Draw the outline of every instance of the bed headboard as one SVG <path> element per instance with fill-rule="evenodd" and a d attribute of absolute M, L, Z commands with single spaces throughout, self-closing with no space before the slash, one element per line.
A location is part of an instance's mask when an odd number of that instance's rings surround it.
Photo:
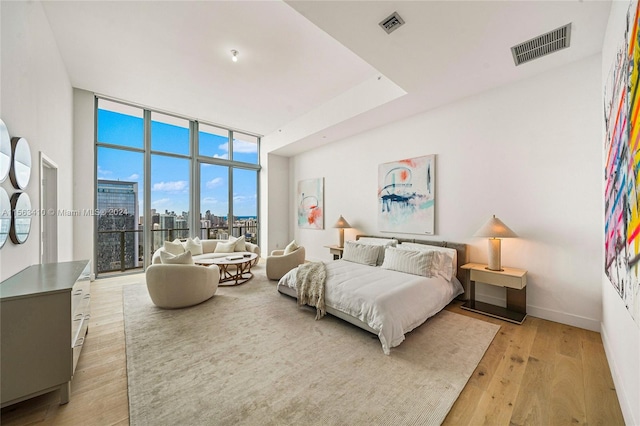
<path fill-rule="evenodd" d="M 459 296 L 458 299 L 464 300 L 468 299 L 469 284 L 468 277 L 468 270 L 461 269 L 461 266 L 469 262 L 467 244 L 444 241 L 434 241 L 420 240 L 409 238 L 403 238 L 384 236 L 362 235 L 356 235 L 356 241 L 362 237 L 380 238 L 389 239 L 394 239 L 401 243 L 403 242 L 416 243 L 441 247 L 454 248 L 457 252 L 457 278 L 462 284 L 465 290 L 464 294 Z"/>

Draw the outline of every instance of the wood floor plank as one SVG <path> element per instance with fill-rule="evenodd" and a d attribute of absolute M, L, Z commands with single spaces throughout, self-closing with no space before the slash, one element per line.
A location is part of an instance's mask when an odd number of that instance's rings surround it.
<path fill-rule="evenodd" d="M 592 339 L 593 336 L 588 336 L 583 343 L 583 366 L 585 397 L 585 401 L 587 420 L 589 425 L 623 425 L 624 421 L 612 377 L 608 368 L 608 364 L 602 343 Z M 599 335 L 595 334 L 599 340 Z"/>
<path fill-rule="evenodd" d="M 563 424 L 578 424 L 583 425 L 587 424 L 586 419 L 585 395 L 582 364 L 581 360 L 574 357 L 558 353 L 556 359 L 551 387 L 551 424 L 565 425 Z"/>
<path fill-rule="evenodd" d="M 478 406 L 484 410 L 476 410 L 470 424 L 497 425 L 508 424 L 511 418 L 518 393 L 526 367 L 526 361 L 535 337 L 535 327 L 520 327 L 521 333 L 514 333 L 500 363 L 492 376 L 492 379 Z"/>
<path fill-rule="evenodd" d="M 551 398 L 551 389 L 550 384 L 553 377 L 554 369 L 554 364 L 529 356 L 526 368 L 514 407 L 513 413 L 509 423 L 512 425 L 545 425 L 550 424 L 551 414 L 549 402 Z"/>

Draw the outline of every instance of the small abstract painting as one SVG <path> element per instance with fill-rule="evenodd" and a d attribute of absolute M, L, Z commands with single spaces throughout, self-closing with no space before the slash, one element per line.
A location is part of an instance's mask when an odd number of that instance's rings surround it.
<path fill-rule="evenodd" d="M 324 194 L 324 178 L 316 178 L 312 179 L 302 180 L 298 182 L 298 190 L 297 194 L 298 206 L 298 227 L 312 229 L 324 229 L 324 204 L 323 200 Z"/>
<path fill-rule="evenodd" d="M 381 232 L 389 232 L 423 234 L 433 235 L 435 226 L 435 155 L 424 156 L 381 164 L 378 170 L 378 224 Z"/>

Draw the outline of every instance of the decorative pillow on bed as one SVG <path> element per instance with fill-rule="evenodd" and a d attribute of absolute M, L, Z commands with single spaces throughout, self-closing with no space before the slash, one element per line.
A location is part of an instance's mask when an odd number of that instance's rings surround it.
<path fill-rule="evenodd" d="M 192 253 L 189 251 L 187 251 L 177 255 L 174 255 L 165 251 L 161 251 L 160 254 L 161 263 L 164 264 L 188 264 L 186 265 L 194 264 L 192 257 Z"/>
<path fill-rule="evenodd" d="M 179 239 L 177 239 L 172 242 L 166 241 L 165 241 L 163 246 L 165 251 L 171 254 L 176 255 L 181 254 L 185 252 L 185 248 L 183 244 L 181 243 Z"/>
<path fill-rule="evenodd" d="M 199 255 L 203 254 L 203 249 L 201 241 L 198 237 L 197 237 L 193 239 L 191 238 L 187 238 L 184 248 L 185 248 L 185 251 L 190 251 L 192 255 Z"/>
<path fill-rule="evenodd" d="M 381 268 L 417 275 L 428 277 L 432 277 L 437 252 L 433 251 L 418 251 L 387 247 L 385 251 L 385 257 Z"/>
<path fill-rule="evenodd" d="M 448 281 L 449 281 L 457 274 L 457 250 L 452 248 L 443 247 L 428 245 L 417 243 L 401 243 L 398 247 L 399 249 L 408 250 L 415 250 L 428 252 L 433 251 L 438 254 L 437 259 L 434 263 L 432 273 L 435 275 L 440 275 Z"/>
<path fill-rule="evenodd" d="M 376 266 L 379 255 L 379 251 L 383 249 L 383 246 L 375 245 L 361 244 L 351 241 L 346 241 L 345 244 L 342 259 L 348 261 L 372 266 Z"/>
<path fill-rule="evenodd" d="M 235 249 L 235 241 L 230 241 L 228 242 L 218 242 L 214 250 L 214 253 L 233 253 Z"/>
<path fill-rule="evenodd" d="M 381 266 L 384 260 L 385 250 L 386 247 L 394 247 L 398 244 L 398 240 L 394 239 L 379 238 L 371 237 L 362 237 L 357 240 L 358 245 L 359 244 L 375 245 L 383 247 L 379 251 L 377 263 L 377 266 Z"/>

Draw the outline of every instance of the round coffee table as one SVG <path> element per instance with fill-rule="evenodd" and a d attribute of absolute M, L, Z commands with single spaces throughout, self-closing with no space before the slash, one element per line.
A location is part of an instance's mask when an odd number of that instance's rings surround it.
<path fill-rule="evenodd" d="M 240 258 L 235 258 L 238 256 L 242 256 L 232 254 L 228 256 L 219 258 L 212 259 L 212 263 L 216 265 L 220 268 L 220 286 L 232 286 L 242 284 L 250 280 L 253 276 L 251 269 L 257 258 L 258 257 L 256 253 L 251 253 L 249 254 L 245 254 Z"/>

